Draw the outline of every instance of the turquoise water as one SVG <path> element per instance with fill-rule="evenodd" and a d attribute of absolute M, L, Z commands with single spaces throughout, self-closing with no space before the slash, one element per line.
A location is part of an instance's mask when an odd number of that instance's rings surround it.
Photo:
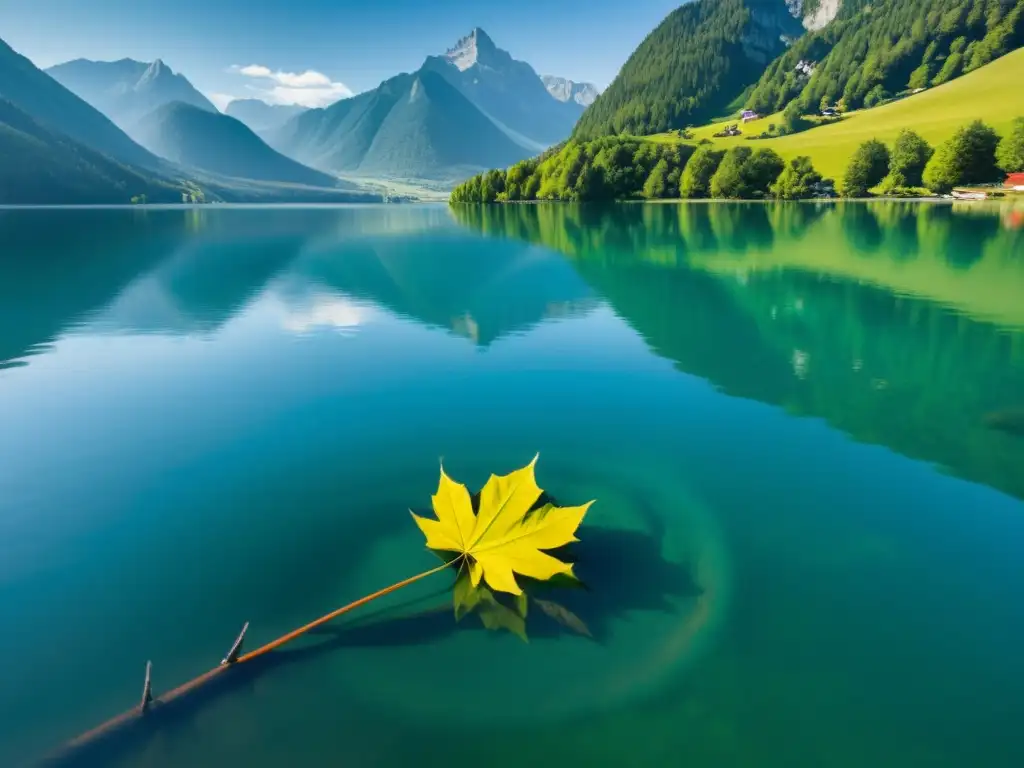
<path fill-rule="evenodd" d="M 442 457 L 448 473 L 473 488 L 540 455 L 537 481 L 563 504 L 597 499 L 580 532 L 577 570 L 590 589 L 555 594 L 594 635 L 581 638 L 531 609 L 528 642 L 484 630 L 472 615 L 457 626 L 445 606 L 448 575 L 425 580 L 297 642 L 79 759 L 81 765 L 145 766 L 668 765 L 729 766 L 1018 766 L 1024 764 L 1024 500 L 1024 237 L 1020 213 L 999 208 L 880 204 L 749 205 L 265 208 L 0 210 L 0 765 L 27 765 L 64 741 L 137 703 L 148 659 L 157 695 L 218 664 L 245 621 L 251 649 L 335 607 L 434 565 L 407 510 L 428 508 Z"/>

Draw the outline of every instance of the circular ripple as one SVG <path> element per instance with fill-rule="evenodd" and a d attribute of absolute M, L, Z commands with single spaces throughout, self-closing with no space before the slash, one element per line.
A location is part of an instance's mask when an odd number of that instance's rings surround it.
<path fill-rule="evenodd" d="M 527 619 L 528 644 L 507 633 L 485 632 L 473 615 L 454 625 L 445 578 L 403 592 L 404 606 L 344 630 L 350 645 L 327 660 L 331 682 L 343 687 L 354 706 L 396 716 L 470 724 L 509 724 L 578 716 L 594 710 L 615 707 L 677 681 L 713 638 L 728 606 L 729 573 L 725 551 L 712 515 L 677 478 L 652 472 L 648 465 L 575 466 L 542 461 L 538 468 L 539 480 L 564 505 L 597 498 L 580 533 L 578 573 L 591 587 L 591 591 L 559 590 L 550 598 L 571 608 L 590 626 L 598 641 L 572 635 L 533 609 Z M 422 552 L 420 533 L 410 524 L 408 532 L 390 539 L 371 553 L 355 585 L 346 585 L 345 592 L 376 589 L 408 571 L 409 552 Z"/>

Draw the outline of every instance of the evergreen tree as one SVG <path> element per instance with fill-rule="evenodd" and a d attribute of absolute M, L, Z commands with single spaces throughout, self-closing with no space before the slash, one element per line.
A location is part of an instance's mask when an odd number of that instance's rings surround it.
<path fill-rule="evenodd" d="M 657 133 L 701 123 L 720 113 L 746 87 L 757 80 L 764 68 L 764 60 L 757 60 L 744 50 L 750 37 L 761 40 L 758 52 L 771 59 L 786 48 L 779 32 L 795 37 L 803 30 L 781 3 L 772 8 L 758 0 L 694 0 L 675 9 L 647 37 L 629 58 L 607 90 L 584 113 L 574 131 L 574 138 L 593 138 L 600 135 Z"/>
<path fill-rule="evenodd" d="M 874 106 L 900 91 L 941 84 L 987 63 L 1024 44 L 1024 0 L 843 0 L 835 19 L 824 27 L 804 34 L 766 68 L 747 100 L 747 106 L 760 112 L 777 112 L 796 99 L 815 106 L 824 98 L 832 102 L 841 97 L 846 109 Z"/>

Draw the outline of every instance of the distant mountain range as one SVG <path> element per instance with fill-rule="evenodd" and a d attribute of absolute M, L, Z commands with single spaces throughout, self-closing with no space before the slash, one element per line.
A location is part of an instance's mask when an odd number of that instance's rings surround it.
<path fill-rule="evenodd" d="M 334 201 L 380 199 L 375 195 L 357 192 L 353 186 L 309 169 L 296 170 L 296 164 L 274 153 L 234 119 L 196 105 L 183 105 L 202 114 L 206 121 L 194 135 L 193 153 L 205 144 L 228 141 L 238 141 L 243 131 L 261 145 L 254 150 L 251 140 L 239 146 L 250 150 L 250 160 L 229 170 L 222 165 L 205 168 L 180 165 L 142 147 L 105 115 L 0 40 L 0 196 L 5 204 L 50 203 L 127 203 L 138 197 L 153 202 L 179 202 L 185 198 L 239 202 L 254 201 Z M 190 127 L 193 123 L 181 119 L 181 109 L 169 109 L 166 116 L 174 130 L 158 133 L 167 144 L 180 124 Z M 166 93 L 180 87 L 180 81 L 159 75 L 163 67 L 146 66 L 153 79 L 175 84 Z M 209 128 L 208 121 L 229 121 L 219 132 Z"/>
<path fill-rule="evenodd" d="M 533 155 L 567 137 L 586 106 L 578 100 L 555 97 L 529 64 L 516 60 L 497 46 L 484 31 L 477 28 L 441 56 L 430 56 L 416 73 L 397 75 L 371 90 L 321 109 L 309 110 L 287 121 L 278 131 L 267 133 L 268 142 L 278 150 L 312 167 L 342 175 L 455 182 L 483 168 L 510 163 Z"/>
<path fill-rule="evenodd" d="M 335 186 L 336 180 L 327 174 L 305 167 L 273 150 L 247 126 L 233 117 L 223 114 L 182 75 L 175 73 L 159 59 L 149 64 L 128 59 L 106 62 L 79 59 L 47 69 L 47 74 L 109 117 L 138 143 L 160 157 L 186 167 L 245 179 L 305 184 L 324 187 Z"/>
<path fill-rule="evenodd" d="M 428 57 L 417 72 L 398 74 L 371 90 L 318 110 L 246 99 L 230 102 L 223 114 L 189 80 L 159 59 L 152 62 L 72 60 L 43 71 L 0 40 L 0 157 L 12 158 L 0 168 L 3 202 L 125 202 L 135 199 L 246 200 L 335 199 L 339 190 L 354 191 L 363 180 L 430 182 L 429 186 L 451 185 L 485 168 L 515 163 L 567 138 L 597 91 L 592 85 L 554 77 L 541 78 L 532 67 L 501 49 L 478 27 L 441 55 Z M 344 183 L 339 175 L 359 180 Z"/>
<path fill-rule="evenodd" d="M 178 101 L 171 101 L 154 110 L 137 122 L 133 133 L 142 144 L 160 156 L 181 165 L 234 177 L 328 187 L 337 184 L 334 177 L 307 167 L 273 150 L 246 125 L 232 117 Z"/>
<path fill-rule="evenodd" d="M 370 177 L 454 180 L 493 164 L 511 163 L 534 152 L 514 141 L 477 108 L 462 92 L 437 72 L 419 70 L 416 74 L 403 74 L 382 83 L 378 88 L 341 101 L 325 109 L 308 111 L 289 121 L 270 142 L 281 151 L 313 167 Z"/>
<path fill-rule="evenodd" d="M 0 40 L 0 97 L 5 98 L 22 111 L 50 129 L 62 132 L 72 139 L 119 162 L 133 165 L 152 170 L 160 167 L 160 159 L 134 142 L 106 116 L 37 68 L 30 60 L 16 52 Z"/>
<path fill-rule="evenodd" d="M 476 28 L 441 57 L 428 57 L 422 68 L 437 71 L 457 87 L 481 110 L 502 127 L 511 131 L 513 136 L 524 137 L 528 143 L 539 144 L 545 147 L 566 139 L 585 108 L 580 103 L 553 98 L 541 78 L 528 63 L 513 59 L 506 51 L 497 47 L 491 38 L 480 28 Z"/>
<path fill-rule="evenodd" d="M 306 111 L 306 107 L 300 105 L 270 104 L 258 99 L 235 99 L 228 103 L 224 111 L 228 115 L 244 123 L 255 132 L 261 135 L 265 132 L 278 129 L 289 119 Z"/>
<path fill-rule="evenodd" d="M 46 69 L 46 73 L 100 111 L 131 135 L 136 122 L 155 109 L 173 101 L 189 104 L 212 113 L 218 113 L 217 108 L 182 75 L 174 73 L 161 59 L 149 63 L 126 59 L 110 62 L 77 59 Z"/>

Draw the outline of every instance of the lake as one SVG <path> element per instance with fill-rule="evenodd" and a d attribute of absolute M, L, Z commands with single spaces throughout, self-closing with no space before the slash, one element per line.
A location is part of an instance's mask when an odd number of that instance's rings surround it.
<path fill-rule="evenodd" d="M 579 531 L 576 571 L 589 588 L 551 593 L 589 629 L 588 638 L 532 607 L 525 621 L 530 642 L 451 615 L 449 573 L 418 582 L 250 664 L 169 712 L 82 755 L 75 764 L 123 766 L 539 766 L 1018 767 L 1024 759 L 1024 319 L 1024 214 L 998 205 L 874 203 L 456 207 L 420 206 L 0 210 L 0 765 L 23 765 L 138 702 L 147 660 L 157 695 L 217 665 L 246 621 L 250 650 L 338 606 L 436 565 L 408 511 L 428 511 L 440 468 L 472 489 L 539 456 L 537 482 L 563 505 L 597 499 Z"/>

